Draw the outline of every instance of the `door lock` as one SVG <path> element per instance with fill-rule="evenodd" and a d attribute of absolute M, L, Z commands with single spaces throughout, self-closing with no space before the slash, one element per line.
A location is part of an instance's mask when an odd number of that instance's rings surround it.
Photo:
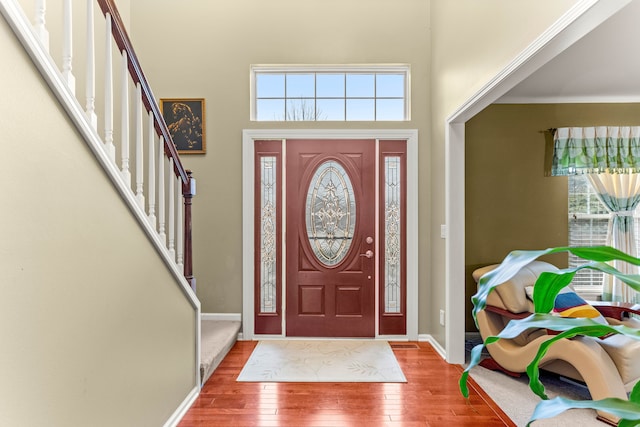
<path fill-rule="evenodd" d="M 372 258 L 374 254 L 373 251 L 369 250 L 368 250 L 363 254 L 358 255 L 361 257 Z"/>

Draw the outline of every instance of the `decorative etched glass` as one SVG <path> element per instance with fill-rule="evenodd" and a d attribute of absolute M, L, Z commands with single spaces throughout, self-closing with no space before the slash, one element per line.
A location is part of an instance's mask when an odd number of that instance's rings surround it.
<path fill-rule="evenodd" d="M 385 166 L 384 173 L 385 178 L 384 201 L 385 212 L 384 219 L 385 231 L 384 246 L 384 291 L 385 313 L 398 313 L 402 310 L 400 306 L 401 296 L 401 220 L 402 216 L 401 209 L 401 168 L 400 157 L 394 156 L 385 157 Z"/>
<path fill-rule="evenodd" d="M 347 254 L 352 243 L 356 222 L 356 206 L 352 183 L 344 167 L 338 162 L 334 160 L 324 162 L 318 166 L 311 180 L 306 199 L 306 224 L 307 234 L 312 250 L 319 261 L 326 266 L 334 266 L 341 262 Z"/>
<path fill-rule="evenodd" d="M 276 157 L 265 157 L 261 157 L 261 231 L 260 235 L 261 240 L 260 245 L 261 254 L 260 271 L 260 312 L 265 313 L 275 313 L 276 309 L 276 226 Z"/>

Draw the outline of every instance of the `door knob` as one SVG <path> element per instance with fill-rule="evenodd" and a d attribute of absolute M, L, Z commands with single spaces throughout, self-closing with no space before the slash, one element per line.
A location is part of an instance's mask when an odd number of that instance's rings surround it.
<path fill-rule="evenodd" d="M 374 254 L 373 251 L 369 250 L 368 250 L 363 254 L 358 255 L 361 257 L 372 258 Z"/>
<path fill-rule="evenodd" d="M 373 239 L 372 237 L 368 236 L 365 240 L 367 244 L 372 244 L 374 240 Z"/>

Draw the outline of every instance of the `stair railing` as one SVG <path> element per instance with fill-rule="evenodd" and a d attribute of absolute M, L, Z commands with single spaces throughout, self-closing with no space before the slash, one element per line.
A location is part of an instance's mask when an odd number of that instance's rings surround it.
<path fill-rule="evenodd" d="M 0 10 L 12 27 L 62 103 L 76 100 L 77 105 L 67 105 L 67 110 L 72 116 L 77 106 L 87 124 L 80 126 L 91 140 L 95 137 L 102 153 L 95 153 L 107 170 L 117 170 L 116 176 L 110 175 L 117 185 L 126 200 L 135 201 L 129 206 L 139 212 L 138 218 L 144 218 L 155 234 L 152 240 L 160 243 L 161 249 L 184 276 L 190 287 L 195 290 L 192 262 L 192 230 L 191 207 L 195 189 L 195 178 L 183 166 L 167 126 L 131 43 L 122 20 L 113 0 L 87 0 L 85 17 L 75 18 L 72 8 L 79 1 L 63 0 L 61 5 L 62 27 L 48 26 L 46 0 L 31 0 L 34 4 L 21 6 L 16 0 L 0 0 Z M 86 45 L 78 48 L 85 48 L 84 99 L 76 95 L 77 91 L 73 65 L 73 35 L 75 27 L 86 30 Z M 60 65 L 50 55 L 50 44 L 55 40 L 61 43 L 55 50 L 61 52 Z M 101 79 L 103 104 L 96 107 L 96 79 Z M 96 55 L 103 56 L 104 69 L 98 73 L 96 69 Z M 105 19 L 96 21 L 94 9 L 96 1 Z M 34 10 L 33 24 L 24 16 L 28 5 Z M 96 27 L 104 30 L 100 38 L 103 48 L 96 43 Z M 119 103 L 114 102 L 114 88 L 117 84 L 119 91 Z M 60 93 L 59 82 L 66 86 L 67 93 Z M 61 34 L 48 33 L 51 28 L 61 30 Z M 114 120 L 114 114 L 119 114 L 119 120 Z M 78 123 L 78 117 L 71 117 Z M 104 164 L 105 157 L 110 164 Z"/>

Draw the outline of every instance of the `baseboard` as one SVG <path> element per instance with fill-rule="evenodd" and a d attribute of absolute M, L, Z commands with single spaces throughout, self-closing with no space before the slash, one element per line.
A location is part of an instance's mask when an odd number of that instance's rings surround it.
<path fill-rule="evenodd" d="M 177 426 L 182 419 L 186 413 L 191 407 L 200 394 L 200 386 L 195 386 L 183 401 L 165 423 L 163 427 L 172 427 Z"/>
<path fill-rule="evenodd" d="M 440 356 L 442 359 L 446 361 L 446 351 L 435 338 L 429 334 L 419 334 L 418 337 L 418 341 L 423 342 L 428 342 Z"/>
<path fill-rule="evenodd" d="M 241 321 L 242 317 L 241 313 L 201 313 L 201 320 L 206 320 L 235 321 Z"/>

